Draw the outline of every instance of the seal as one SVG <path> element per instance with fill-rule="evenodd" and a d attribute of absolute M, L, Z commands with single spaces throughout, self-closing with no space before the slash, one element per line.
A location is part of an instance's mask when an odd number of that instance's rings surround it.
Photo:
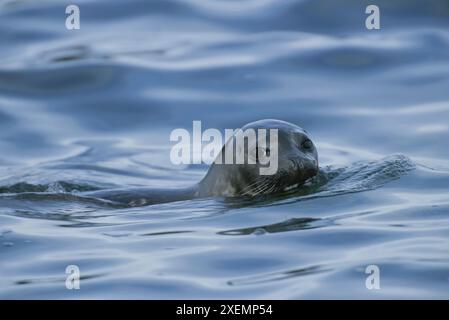
<path fill-rule="evenodd" d="M 242 127 L 240 132 L 250 129 L 256 130 L 263 129 L 277 129 L 277 140 L 274 145 L 265 145 L 258 143 L 247 143 L 247 147 L 242 150 L 245 160 L 252 158 L 256 161 L 246 161 L 242 163 L 237 163 L 235 153 L 232 164 L 217 160 L 222 160 L 226 151 L 233 147 L 231 141 L 235 140 L 235 135 L 226 142 L 205 176 L 198 184 L 187 188 L 169 189 L 159 189 L 139 188 L 97 191 L 83 194 L 84 196 L 111 201 L 131 206 L 139 206 L 209 197 L 254 197 L 260 195 L 279 193 L 295 188 L 299 188 L 304 182 L 318 173 L 318 154 L 314 144 L 305 130 L 298 126 L 284 121 L 272 119 L 254 121 Z M 277 171 L 270 175 L 261 175 L 259 170 L 267 164 L 259 160 L 259 155 L 270 155 L 271 150 L 277 150 Z"/>

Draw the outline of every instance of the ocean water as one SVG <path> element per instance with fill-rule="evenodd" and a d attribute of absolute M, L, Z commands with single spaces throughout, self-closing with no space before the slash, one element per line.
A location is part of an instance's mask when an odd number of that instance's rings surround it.
<path fill-rule="evenodd" d="M 449 4 L 446 0 L 345 1 L 327 0 L 206 0 L 54 1 L 0 0 L 0 298 L 7 299 L 131 299 L 260 298 L 271 299 L 438 299 L 449 298 Z M 204 128 L 239 128 L 247 122 L 273 117 L 305 127 L 318 148 L 321 171 L 311 186 L 300 192 L 250 201 L 216 198 L 199 199 L 124 209 L 83 201 L 82 193 L 86 191 L 142 186 L 175 188 L 195 184 L 206 174 L 207 165 L 175 166 L 169 161 L 170 133 L 175 128 L 191 129 L 193 120 L 201 120 Z M 371 3 L 380 6 L 381 30 L 365 29 L 365 7 Z M 78 31 L 65 29 L 66 8 L 70 3 L 80 6 L 81 27 Z M 372 265 L 379 267 L 380 290 L 366 288 L 366 267 Z M 67 267 L 77 265 L 81 277 L 79 290 L 66 289 Z"/>

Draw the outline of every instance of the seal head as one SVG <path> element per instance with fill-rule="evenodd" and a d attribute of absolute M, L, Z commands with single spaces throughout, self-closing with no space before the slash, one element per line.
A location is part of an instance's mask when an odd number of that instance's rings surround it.
<path fill-rule="evenodd" d="M 226 197 L 239 196 L 251 196 L 281 192 L 302 185 L 305 181 L 319 173 L 317 149 L 306 131 L 298 126 L 284 121 L 268 119 L 249 123 L 242 128 L 240 132 L 247 132 L 247 129 L 254 129 L 257 133 L 259 128 L 271 133 L 270 129 L 277 129 L 277 141 L 272 141 L 270 136 L 270 144 L 261 145 L 259 140 L 254 144 L 247 140 L 243 149 L 245 162 L 240 164 L 236 160 L 239 150 L 234 151 L 233 162 L 229 164 L 223 161 L 227 149 L 234 148 L 235 135 L 227 141 L 206 175 L 198 186 L 197 196 L 222 196 Z M 262 154 L 269 156 L 276 149 L 277 171 L 269 175 L 261 175 L 261 169 L 267 166 L 258 156 Z M 249 158 L 255 160 L 250 162 Z"/>

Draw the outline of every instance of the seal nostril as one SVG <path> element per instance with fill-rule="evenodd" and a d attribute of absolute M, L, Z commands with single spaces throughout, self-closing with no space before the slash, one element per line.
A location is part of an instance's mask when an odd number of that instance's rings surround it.
<path fill-rule="evenodd" d="M 298 161 L 297 161 L 294 159 L 290 159 L 291 162 L 293 166 L 293 169 L 296 171 L 300 171 L 302 168 L 302 163 Z"/>
<path fill-rule="evenodd" d="M 289 159 L 289 160 L 291 163 L 294 169 L 295 168 L 296 170 L 296 164 L 294 160 L 293 159 Z"/>

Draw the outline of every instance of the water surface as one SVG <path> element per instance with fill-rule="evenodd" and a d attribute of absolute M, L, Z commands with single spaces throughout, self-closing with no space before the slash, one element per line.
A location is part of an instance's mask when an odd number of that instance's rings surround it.
<path fill-rule="evenodd" d="M 333 298 L 449 298 L 449 4 L 445 0 L 419 1 L 375 1 L 381 10 L 381 30 L 368 31 L 365 27 L 367 1 L 184 0 L 78 1 L 81 12 L 81 30 L 68 31 L 65 27 L 65 8 L 69 1 L 5 1 L 0 3 L 0 298 L 135 298 L 139 299 L 234 298 L 314 299 Z M 206 165 L 176 166 L 169 163 L 170 133 L 175 128 L 191 128 L 193 120 L 201 120 L 204 128 L 235 128 L 262 118 L 286 119 L 307 129 L 319 149 L 321 172 L 314 183 L 302 191 L 244 202 L 227 199 L 201 199 L 124 209 L 83 200 L 79 195 L 86 191 L 143 186 L 152 187 L 184 187 L 200 181 L 207 169 Z M 381 271 L 381 290 L 367 290 L 365 268 L 374 263 Z M 81 290 L 66 290 L 66 266 L 78 265 L 81 272 Z"/>

